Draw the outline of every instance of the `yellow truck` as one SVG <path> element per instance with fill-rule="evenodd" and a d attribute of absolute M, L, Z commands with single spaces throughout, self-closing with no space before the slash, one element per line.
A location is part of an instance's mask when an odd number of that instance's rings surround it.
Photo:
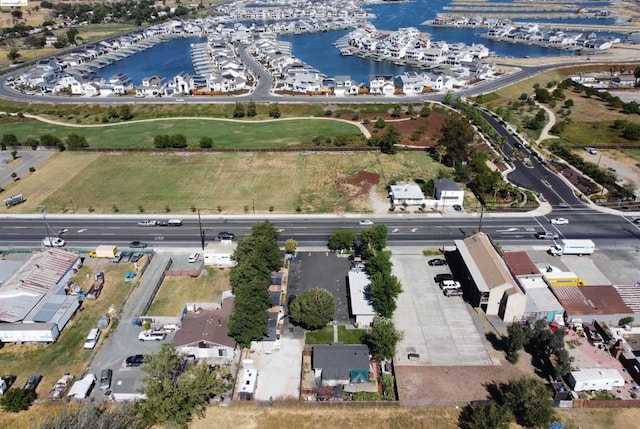
<path fill-rule="evenodd" d="M 93 258 L 108 258 L 113 259 L 118 252 L 118 247 L 114 245 L 99 245 L 95 250 L 89 252 L 89 256 Z"/>

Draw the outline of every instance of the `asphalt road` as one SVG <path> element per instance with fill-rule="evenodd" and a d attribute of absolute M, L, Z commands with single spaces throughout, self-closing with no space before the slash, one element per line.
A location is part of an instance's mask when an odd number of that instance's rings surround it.
<path fill-rule="evenodd" d="M 534 238 L 535 233 L 546 230 L 555 231 L 562 237 L 577 239 L 584 238 L 593 239 L 599 247 L 624 247 L 634 249 L 640 247 L 640 227 L 632 222 L 633 218 L 604 214 L 589 209 L 567 208 L 557 210 L 548 217 L 498 217 L 492 214 L 481 218 L 477 215 L 459 215 L 455 217 L 395 217 L 373 218 L 375 223 L 384 223 L 388 228 L 388 245 L 393 246 L 433 246 L 452 245 L 455 240 L 464 238 L 480 230 L 488 234 L 501 245 L 541 245 L 545 242 Z M 89 218 L 76 216 L 48 218 L 31 216 L 14 218 L 6 217 L 0 218 L 0 244 L 1 248 L 39 247 L 44 236 L 56 235 L 63 229 L 68 230 L 60 235 L 70 248 L 87 249 L 102 244 L 113 244 L 126 248 L 131 240 L 137 240 L 147 243 L 149 247 L 200 248 L 200 234 L 197 219 L 185 219 L 182 227 L 136 227 L 137 219 L 111 217 Z M 325 247 L 331 233 L 339 229 L 351 229 L 357 234 L 363 229 L 358 224 L 358 218 L 330 217 L 306 217 L 302 216 L 273 217 L 269 219 L 280 232 L 281 245 L 288 238 L 294 238 L 300 247 Z M 219 231 L 234 232 L 237 238 L 250 234 L 251 226 L 266 219 L 259 216 L 244 216 L 236 218 L 214 218 L 202 220 L 206 243 L 215 241 Z M 570 221 L 569 225 L 554 226 L 549 223 L 549 218 L 561 215 Z"/>

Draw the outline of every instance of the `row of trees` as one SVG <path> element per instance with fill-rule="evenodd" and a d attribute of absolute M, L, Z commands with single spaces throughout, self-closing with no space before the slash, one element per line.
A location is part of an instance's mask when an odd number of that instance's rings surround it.
<path fill-rule="evenodd" d="M 492 385 L 495 400 L 479 406 L 467 406 L 460 415 L 460 426 L 464 429 L 509 429 L 514 421 L 523 427 L 530 428 L 548 428 L 555 418 L 552 399 L 549 390 L 545 384 L 537 379 L 524 378 L 504 384 Z"/>
<path fill-rule="evenodd" d="M 235 296 L 234 307 L 228 322 L 229 334 L 243 348 L 250 347 L 251 341 L 262 339 L 267 333 L 267 310 L 270 305 L 270 298 L 268 292 L 272 272 L 278 270 L 281 265 L 280 250 L 278 246 L 278 232 L 270 222 L 267 221 L 253 226 L 251 234 L 239 240 L 238 245 L 231 258 L 237 263 L 232 269 L 230 275 L 230 283 Z"/>
<path fill-rule="evenodd" d="M 35 151 L 39 146 L 46 147 L 55 147 L 62 151 L 68 148 L 80 148 L 89 147 L 85 137 L 74 133 L 68 135 L 64 141 L 57 137 L 50 134 L 44 134 L 38 139 L 31 137 L 27 138 L 24 142 L 20 142 L 15 134 L 11 133 L 3 134 L 0 140 L 0 146 L 1 150 L 5 150 L 9 147 L 26 146 L 30 147 Z"/>

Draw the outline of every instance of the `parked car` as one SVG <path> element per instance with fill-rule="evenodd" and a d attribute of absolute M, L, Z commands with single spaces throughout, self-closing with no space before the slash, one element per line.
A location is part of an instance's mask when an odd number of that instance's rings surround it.
<path fill-rule="evenodd" d="M 370 226 L 374 224 L 373 221 L 367 219 L 359 221 L 359 226 Z"/>
<path fill-rule="evenodd" d="M 66 244 L 64 240 L 60 238 L 56 237 L 45 237 L 42 241 L 42 245 L 48 247 L 62 247 Z"/>
<path fill-rule="evenodd" d="M 131 262 L 137 262 L 142 258 L 143 254 L 141 253 L 134 253 L 131 258 Z"/>
<path fill-rule="evenodd" d="M 235 239 L 235 235 L 234 233 L 226 232 L 222 231 L 224 232 L 219 232 L 217 237 L 219 241 L 220 240 L 233 240 Z"/>
<path fill-rule="evenodd" d="M 140 354 L 136 354 L 138 355 L 133 355 L 126 358 L 125 363 L 126 367 L 136 367 L 140 366 L 145 363 L 144 355 Z"/>
<path fill-rule="evenodd" d="M 428 261 L 428 265 L 433 266 L 441 266 L 448 265 L 446 259 L 439 258 L 435 258 Z"/>
<path fill-rule="evenodd" d="M 457 281 L 449 280 L 445 280 L 439 283 L 439 285 L 440 289 L 444 291 L 450 289 L 461 289 L 461 284 Z"/>
<path fill-rule="evenodd" d="M 462 289 L 458 288 L 455 288 L 451 289 L 446 289 L 443 291 L 444 295 L 448 297 L 455 296 L 463 296 L 463 292 Z"/>
<path fill-rule="evenodd" d="M 123 251 L 121 261 L 124 262 L 130 262 L 131 259 L 133 255 L 133 252 L 129 251 Z"/>
<path fill-rule="evenodd" d="M 569 224 L 569 223 L 568 219 L 560 217 L 558 218 L 554 218 L 550 220 L 550 223 L 554 225 L 564 225 Z"/>
<path fill-rule="evenodd" d="M 165 330 L 160 330 L 150 329 L 139 333 L 138 338 L 140 342 L 149 341 L 160 341 L 166 339 L 166 334 Z"/>
<path fill-rule="evenodd" d="M 36 374 L 38 375 L 34 375 L 30 376 L 24 386 L 24 390 L 30 390 L 35 391 L 37 387 L 41 381 L 43 377 L 42 375 Z"/>
<path fill-rule="evenodd" d="M 143 242 L 137 241 L 131 241 L 129 245 L 130 248 L 146 248 L 147 246 L 147 244 Z"/>
<path fill-rule="evenodd" d="M 99 389 L 102 390 L 107 390 L 110 388 L 112 379 L 112 370 L 110 369 L 103 369 L 101 372 L 99 385 Z"/>
<path fill-rule="evenodd" d="M 188 258 L 188 262 L 190 263 L 194 263 L 198 261 L 200 254 L 198 253 L 192 253 Z"/>
<path fill-rule="evenodd" d="M 455 211 L 462 211 L 462 209 L 461 205 L 457 204 L 455 204 L 452 206 Z"/>
<path fill-rule="evenodd" d="M 439 283 L 446 280 L 454 280 L 454 276 L 452 274 L 448 273 L 440 273 L 442 274 L 438 274 L 434 277 L 434 281 L 437 283 Z"/>
<path fill-rule="evenodd" d="M 603 340 L 599 333 L 598 333 L 592 325 L 587 325 L 585 326 L 584 327 L 584 331 L 589 341 L 594 344 L 598 344 L 603 342 Z"/>
<path fill-rule="evenodd" d="M 559 238 L 559 235 L 556 233 L 548 231 L 542 231 L 544 232 L 539 232 L 535 234 L 536 238 L 539 239 L 552 239 L 554 240 Z"/>

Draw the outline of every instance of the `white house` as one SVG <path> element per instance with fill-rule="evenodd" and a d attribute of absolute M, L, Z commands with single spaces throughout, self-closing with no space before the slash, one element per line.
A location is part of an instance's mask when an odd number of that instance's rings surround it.
<path fill-rule="evenodd" d="M 395 91 L 395 87 L 393 77 L 389 75 L 373 75 L 369 77 L 369 85 L 370 93 L 375 94 L 381 94 L 387 96 L 393 95 Z"/>
<path fill-rule="evenodd" d="M 335 77 L 333 90 L 335 96 L 357 95 L 358 91 L 358 86 L 356 82 L 350 78 L 351 76 L 341 75 Z"/>
<path fill-rule="evenodd" d="M 203 253 L 204 263 L 206 265 L 222 267 L 231 267 L 235 265 L 235 262 L 230 258 L 238 244 L 230 240 L 224 240 L 219 242 L 208 243 Z"/>
<path fill-rule="evenodd" d="M 420 186 L 415 183 L 405 182 L 401 182 L 390 186 L 390 195 L 392 203 L 398 205 L 418 205 L 424 203 L 425 198 Z"/>
<path fill-rule="evenodd" d="M 435 188 L 435 198 L 444 206 L 459 205 L 463 205 L 464 197 L 464 193 L 453 180 L 446 178 L 436 179 L 434 186 Z"/>
<path fill-rule="evenodd" d="M 375 312 L 370 301 L 368 289 L 370 284 L 370 280 L 366 272 L 359 270 L 350 270 L 348 274 L 348 285 L 350 306 L 352 315 L 355 321 L 355 326 L 359 328 L 368 327 L 373 323 Z"/>

